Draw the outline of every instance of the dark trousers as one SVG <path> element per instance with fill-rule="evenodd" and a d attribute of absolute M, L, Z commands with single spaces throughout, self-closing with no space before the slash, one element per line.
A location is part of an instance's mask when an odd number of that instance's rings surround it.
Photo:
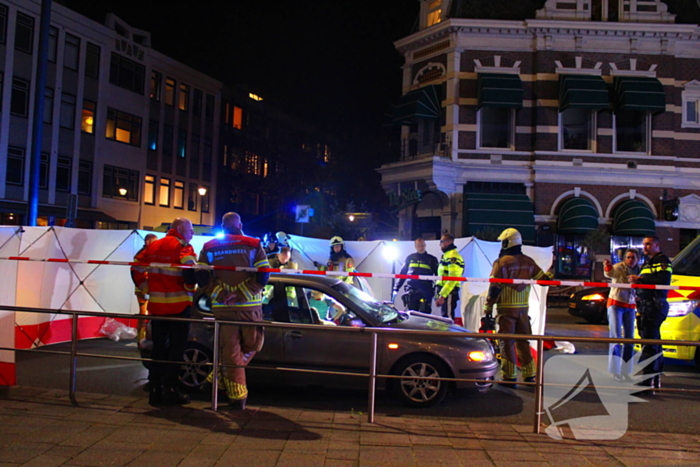
<path fill-rule="evenodd" d="M 642 302 L 638 303 L 639 314 L 637 318 L 637 324 L 640 337 L 644 339 L 660 339 L 660 327 L 667 317 L 668 311 L 668 304 L 665 299 L 657 303 L 651 302 Z M 661 353 L 662 353 L 662 346 L 657 344 L 653 345 L 645 344 L 642 348 L 640 363 Z M 645 366 L 643 373 L 648 374 L 659 373 L 663 371 L 663 356 L 660 356 Z"/>
<path fill-rule="evenodd" d="M 428 292 L 417 288 L 407 287 L 406 290 L 406 294 L 402 297 L 406 309 L 431 314 L 432 301 L 434 294 L 432 290 Z"/>
<path fill-rule="evenodd" d="M 521 371 L 524 378 L 535 376 L 536 372 L 535 362 L 532 356 L 528 339 L 519 340 L 505 339 L 499 339 L 501 349 L 501 371 L 503 379 L 515 379 L 517 376 L 517 363 L 520 363 Z M 532 333 L 527 307 L 521 308 L 499 308 L 497 318 L 499 328 L 498 332 L 505 334 L 516 334 L 531 335 Z"/>
<path fill-rule="evenodd" d="M 443 303 L 441 307 L 442 317 L 448 317 L 454 320 L 455 318 L 455 313 L 457 309 L 457 303 L 459 299 L 459 293 L 460 289 L 456 286 L 450 293 Z"/>
<path fill-rule="evenodd" d="M 151 355 L 152 359 L 179 363 L 183 362 L 183 355 L 188 337 L 190 322 L 178 322 L 153 319 L 151 325 L 153 348 Z M 166 388 L 177 388 L 179 372 L 182 366 L 174 363 L 162 363 L 152 362 L 149 374 L 149 380 L 154 387 L 162 386 Z M 190 308 L 186 310 L 178 314 L 166 316 L 176 318 L 190 318 Z"/>

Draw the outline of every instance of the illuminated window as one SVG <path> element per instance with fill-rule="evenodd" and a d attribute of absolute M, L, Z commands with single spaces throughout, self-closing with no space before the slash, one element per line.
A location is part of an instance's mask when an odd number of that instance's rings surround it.
<path fill-rule="evenodd" d="M 245 159 L 245 172 L 249 174 L 260 175 L 260 160 L 259 156 L 255 154 L 250 152 L 246 152 Z"/>
<path fill-rule="evenodd" d="M 256 101 L 262 101 L 263 99 L 262 97 L 258 95 L 253 93 L 249 93 L 249 98 L 250 98 Z"/>
<path fill-rule="evenodd" d="M 233 110 L 233 114 L 232 127 L 238 129 L 242 129 L 243 113 L 243 109 L 239 107 L 235 106 L 234 106 Z"/>
<path fill-rule="evenodd" d="M 330 149 L 327 144 L 325 146 L 323 159 L 325 163 L 329 163 L 331 158 L 331 154 Z"/>
<path fill-rule="evenodd" d="M 133 201 L 137 201 L 138 199 L 140 180 L 140 175 L 138 171 L 130 170 L 123 168 L 113 166 L 105 165 L 103 175 L 103 197 L 127 199 Z"/>
<path fill-rule="evenodd" d="M 175 80 L 172 78 L 166 78 L 165 83 L 165 90 L 164 101 L 166 105 L 173 106 L 175 98 Z"/>
<path fill-rule="evenodd" d="M 146 175 L 144 181 L 144 204 L 155 205 L 155 177 L 151 175 Z"/>
<path fill-rule="evenodd" d="M 427 17 L 427 27 L 431 26 L 441 22 L 441 0 L 434 0 L 428 4 Z"/>
<path fill-rule="evenodd" d="M 106 138 L 136 146 L 140 146 L 141 122 L 141 118 L 127 113 L 108 108 L 107 115 Z"/>
<path fill-rule="evenodd" d="M 269 161 L 266 159 L 263 160 L 262 169 L 262 177 L 267 177 L 269 172 Z"/>
<path fill-rule="evenodd" d="M 84 99 L 83 103 L 81 121 L 81 130 L 86 133 L 93 134 L 94 132 L 94 124 L 96 105 L 95 103 Z"/>
<path fill-rule="evenodd" d="M 177 209 L 184 209 L 184 181 L 175 181 L 174 190 L 174 194 L 173 207 Z"/>
<path fill-rule="evenodd" d="M 159 201 L 159 205 L 163 207 L 169 207 L 170 203 L 170 179 L 166 178 L 160 178 Z"/>
<path fill-rule="evenodd" d="M 180 91 L 178 97 L 178 108 L 183 111 L 187 111 L 189 107 L 189 95 L 190 89 L 189 85 L 184 84 L 180 84 Z"/>

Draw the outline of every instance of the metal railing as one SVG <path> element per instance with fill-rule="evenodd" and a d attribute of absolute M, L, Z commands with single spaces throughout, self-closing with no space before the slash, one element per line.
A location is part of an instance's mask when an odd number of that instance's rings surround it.
<path fill-rule="evenodd" d="M 177 362 L 120 356 L 83 353 L 77 351 L 78 320 L 79 316 L 92 316 L 136 320 L 160 320 L 214 324 L 213 362 L 202 364 L 213 367 L 212 396 L 212 410 L 218 411 L 218 376 L 220 367 L 238 367 L 234 365 L 225 366 L 219 363 L 219 333 L 221 325 L 260 326 L 267 328 L 283 328 L 299 330 L 307 329 L 320 330 L 324 332 L 367 333 L 371 335 L 369 373 L 342 372 L 280 367 L 273 368 L 250 365 L 247 368 L 335 375 L 343 375 L 367 377 L 369 382 L 368 393 L 368 422 L 374 424 L 377 378 L 396 379 L 404 379 L 401 375 L 377 374 L 377 347 L 379 334 L 455 337 L 455 332 L 431 331 L 404 329 L 391 329 L 364 327 L 322 326 L 315 324 L 300 324 L 290 323 L 233 321 L 208 318 L 173 318 L 164 316 L 124 314 L 101 312 L 72 311 L 10 306 L 0 306 L 0 310 L 21 312 L 70 315 L 72 320 L 71 352 L 47 350 L 42 348 L 22 349 L 0 347 L 2 351 L 37 352 L 70 356 L 69 398 L 73 404 L 78 405 L 76 397 L 77 383 L 77 357 L 88 357 L 182 365 L 184 362 Z M 537 341 L 537 373 L 534 383 L 516 382 L 520 385 L 535 386 L 535 408 L 533 416 L 533 432 L 540 434 L 543 411 L 543 390 L 545 385 L 544 378 L 544 341 L 560 341 L 616 344 L 620 343 L 685 346 L 699 347 L 700 342 L 675 340 L 634 339 L 567 336 L 507 334 L 489 334 L 466 332 L 459 333 L 459 337 L 485 339 Z M 476 382 L 483 383 L 484 379 L 424 377 L 410 376 L 414 380 L 435 380 L 451 382 Z M 671 392 L 700 392 L 694 389 L 662 389 Z M 517 384 L 514 382 L 499 382 L 503 384 Z"/>

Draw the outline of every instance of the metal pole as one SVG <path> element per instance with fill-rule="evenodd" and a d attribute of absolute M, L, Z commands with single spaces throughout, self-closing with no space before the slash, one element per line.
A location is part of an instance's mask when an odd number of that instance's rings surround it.
<path fill-rule="evenodd" d="M 69 398 L 74 405 L 77 405 L 76 395 L 77 363 L 77 346 L 78 324 L 78 315 L 73 313 L 72 322 L 71 349 L 70 383 Z"/>
<path fill-rule="evenodd" d="M 541 421 L 543 406 L 543 367 L 544 369 L 543 339 L 537 339 L 537 368 L 535 392 L 535 406 L 534 429 L 534 433 L 539 434 L 541 433 Z"/>
<path fill-rule="evenodd" d="M 371 338 L 371 358 L 370 363 L 369 386 L 368 418 L 368 423 L 374 423 L 375 408 L 376 388 L 377 362 L 377 333 L 372 331 Z"/>
<path fill-rule="evenodd" d="M 26 225 L 36 227 L 38 214 L 40 173 L 40 162 L 42 145 L 43 129 L 44 98 L 47 70 L 48 45 L 52 0 L 42 0 L 38 52 L 38 58 L 35 79 L 34 112 L 33 114 L 30 159 L 28 205 Z"/>
<path fill-rule="evenodd" d="M 216 412 L 218 409 L 218 385 L 219 377 L 218 379 L 219 367 L 219 333 L 220 324 L 215 321 L 214 324 L 213 362 L 213 366 L 212 397 L 212 410 Z"/>

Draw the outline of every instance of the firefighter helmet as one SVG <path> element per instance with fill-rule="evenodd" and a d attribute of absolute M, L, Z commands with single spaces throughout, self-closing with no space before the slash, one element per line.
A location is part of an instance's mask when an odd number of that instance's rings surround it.
<path fill-rule="evenodd" d="M 344 240 L 339 236 L 335 236 L 330 239 L 330 244 L 331 248 L 335 246 L 336 245 L 344 245 Z"/>
<path fill-rule="evenodd" d="M 498 240 L 502 242 L 502 249 L 508 249 L 517 246 L 522 245 L 522 237 L 519 231 L 512 228 L 505 229 L 499 236 Z"/>
<path fill-rule="evenodd" d="M 285 232 L 281 231 L 277 232 L 275 236 L 279 245 L 284 246 L 288 246 L 289 239 L 288 235 Z"/>

